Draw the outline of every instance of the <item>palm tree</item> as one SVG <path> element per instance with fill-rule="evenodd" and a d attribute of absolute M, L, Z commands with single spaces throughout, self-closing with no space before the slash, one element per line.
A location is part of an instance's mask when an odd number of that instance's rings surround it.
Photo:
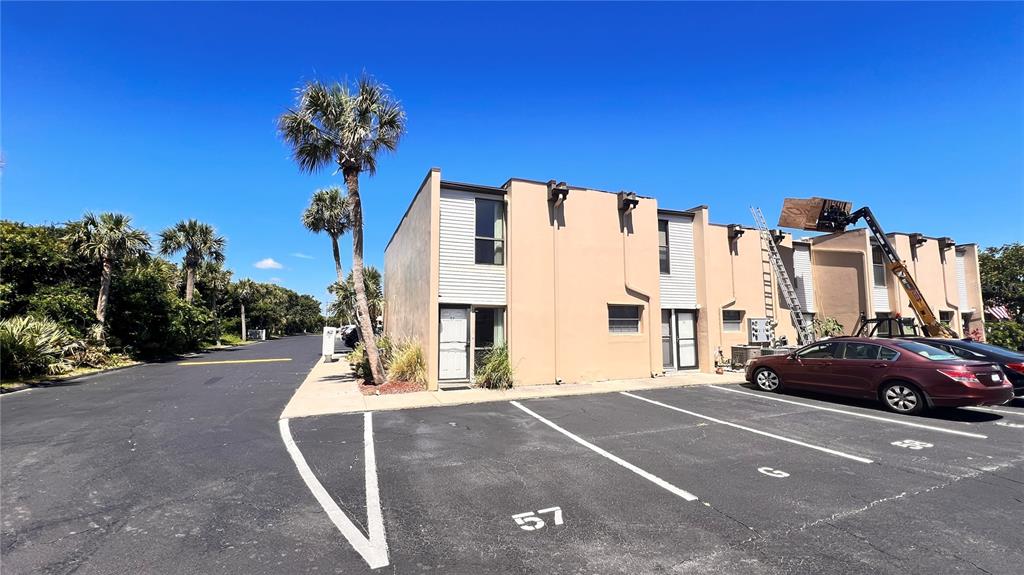
<path fill-rule="evenodd" d="M 351 225 L 353 248 L 352 264 L 356 294 L 356 310 L 374 382 L 381 385 L 384 381 L 384 374 L 374 336 L 373 325 L 366 296 L 363 274 L 363 222 L 359 183 L 360 174 L 366 172 L 372 176 L 376 170 L 378 154 L 384 151 L 394 151 L 405 130 L 405 114 L 399 102 L 393 98 L 388 88 L 365 75 L 358 81 L 354 92 L 347 84 L 337 83 L 326 85 L 317 81 L 310 82 L 300 89 L 295 106 L 280 116 L 277 126 L 282 137 L 291 146 L 293 158 L 303 172 L 314 173 L 333 164 L 342 175 L 346 186 Z"/>
<path fill-rule="evenodd" d="M 356 300 L 353 274 L 350 273 L 344 282 L 336 283 L 329 287 L 329 292 L 335 296 L 335 300 L 331 305 L 329 311 L 331 315 L 337 316 L 345 323 L 349 323 L 350 319 L 356 317 Z M 365 266 L 364 271 L 364 281 L 369 311 L 372 317 L 376 319 L 382 314 L 384 298 L 382 290 L 381 273 L 373 266 Z"/>
<path fill-rule="evenodd" d="M 242 279 L 237 282 L 234 287 L 235 295 L 238 300 L 240 305 L 241 327 L 241 337 L 242 341 L 247 341 L 246 318 L 246 304 L 250 302 L 256 293 L 256 285 L 251 279 Z"/>
<path fill-rule="evenodd" d="M 133 228 L 130 216 L 114 213 L 101 213 L 98 217 L 87 211 L 81 220 L 69 224 L 66 238 L 79 253 L 101 264 L 102 268 L 100 286 L 95 313 L 98 324 L 97 336 L 102 339 L 106 322 L 106 315 L 114 266 L 127 261 L 145 258 L 151 246 L 150 237 L 145 231 Z"/>
<path fill-rule="evenodd" d="M 180 251 L 184 251 L 183 266 L 186 271 L 186 301 L 190 303 L 193 299 L 196 271 L 201 264 L 207 261 L 221 263 L 225 260 L 224 252 L 226 240 L 221 236 L 216 235 L 215 229 L 211 226 L 193 219 L 179 221 L 175 226 L 166 229 L 160 233 L 160 253 L 168 256 Z"/>
<path fill-rule="evenodd" d="M 344 278 L 339 249 L 338 238 L 349 231 L 351 227 L 349 211 L 346 198 L 338 187 L 333 187 L 317 190 L 312 196 L 310 204 L 303 214 L 302 219 L 303 225 L 309 230 L 315 233 L 326 232 L 331 239 L 337 278 L 337 282 L 343 282 Z"/>

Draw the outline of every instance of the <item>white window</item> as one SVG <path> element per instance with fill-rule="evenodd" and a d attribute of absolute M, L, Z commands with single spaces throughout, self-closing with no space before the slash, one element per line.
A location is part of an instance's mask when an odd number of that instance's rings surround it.
<path fill-rule="evenodd" d="M 504 308 L 495 308 L 479 307 L 474 309 L 474 363 L 477 370 L 482 366 L 487 355 L 496 347 L 504 346 Z"/>
<path fill-rule="evenodd" d="M 660 274 L 671 274 L 670 261 L 670 255 L 668 237 L 668 220 L 658 220 L 659 254 Z"/>
<path fill-rule="evenodd" d="M 640 333 L 641 306 L 627 305 L 608 305 L 609 333 Z"/>
<path fill-rule="evenodd" d="M 873 285 L 877 287 L 885 287 L 887 284 L 887 271 L 884 254 L 879 246 L 873 246 L 872 251 Z"/>
<path fill-rule="evenodd" d="M 504 265 L 504 202 L 495 200 L 476 198 L 475 231 L 475 263 L 481 264 Z"/>
<path fill-rule="evenodd" d="M 743 311 L 739 310 L 722 310 L 723 332 L 742 332 L 742 327 Z"/>

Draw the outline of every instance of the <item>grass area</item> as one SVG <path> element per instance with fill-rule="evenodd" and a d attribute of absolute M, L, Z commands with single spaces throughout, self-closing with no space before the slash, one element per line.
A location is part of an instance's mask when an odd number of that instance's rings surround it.
<path fill-rule="evenodd" d="M 0 391 L 5 392 L 15 391 L 31 387 L 44 386 L 50 384 L 57 383 L 107 370 L 138 365 L 144 362 L 128 358 L 119 359 L 112 360 L 109 364 L 102 367 L 83 367 L 77 368 L 67 373 L 58 375 L 40 376 L 18 380 L 6 381 L 0 382 Z"/>

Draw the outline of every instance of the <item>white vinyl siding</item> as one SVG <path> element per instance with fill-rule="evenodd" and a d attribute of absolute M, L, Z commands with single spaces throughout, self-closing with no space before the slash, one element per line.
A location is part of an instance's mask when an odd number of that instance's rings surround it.
<path fill-rule="evenodd" d="M 970 306 L 967 289 L 965 270 L 965 255 L 961 252 L 956 253 L 956 276 L 960 312 L 968 312 L 973 311 Z"/>
<path fill-rule="evenodd" d="M 887 287 L 889 271 L 885 267 L 885 261 L 880 248 L 874 245 L 871 251 L 872 269 L 870 270 L 871 276 L 868 281 L 871 281 L 872 289 L 872 301 L 875 312 L 887 312 L 891 311 L 888 287 Z"/>
<path fill-rule="evenodd" d="M 506 302 L 506 266 L 475 263 L 475 215 L 477 195 L 469 192 L 442 189 L 440 201 L 440 237 L 439 302 L 482 305 L 504 306 Z M 486 196 L 490 199 L 498 199 L 498 196 Z"/>
<path fill-rule="evenodd" d="M 692 309 L 697 308 L 695 264 L 693 242 L 693 218 L 687 216 L 664 214 L 659 214 L 659 219 L 668 221 L 668 233 L 670 273 L 660 275 L 660 303 L 663 308 Z"/>
<path fill-rule="evenodd" d="M 815 304 L 813 288 L 813 282 L 810 250 L 810 246 L 805 244 L 794 244 L 793 249 L 793 258 L 795 289 L 797 298 L 801 305 L 802 311 L 811 313 L 815 312 Z"/>

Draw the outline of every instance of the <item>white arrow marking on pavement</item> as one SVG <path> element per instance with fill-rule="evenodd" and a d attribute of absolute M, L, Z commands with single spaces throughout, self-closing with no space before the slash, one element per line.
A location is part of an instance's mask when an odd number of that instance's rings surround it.
<path fill-rule="evenodd" d="M 293 439 L 290 431 L 289 420 L 285 418 L 279 421 L 280 432 L 285 445 L 305 483 L 332 521 L 349 543 L 373 569 L 389 565 L 388 549 L 382 515 L 377 476 L 372 427 L 372 413 L 367 411 L 364 415 L 364 449 L 367 519 L 369 537 L 365 537 L 341 509 L 315 476 Z"/>

